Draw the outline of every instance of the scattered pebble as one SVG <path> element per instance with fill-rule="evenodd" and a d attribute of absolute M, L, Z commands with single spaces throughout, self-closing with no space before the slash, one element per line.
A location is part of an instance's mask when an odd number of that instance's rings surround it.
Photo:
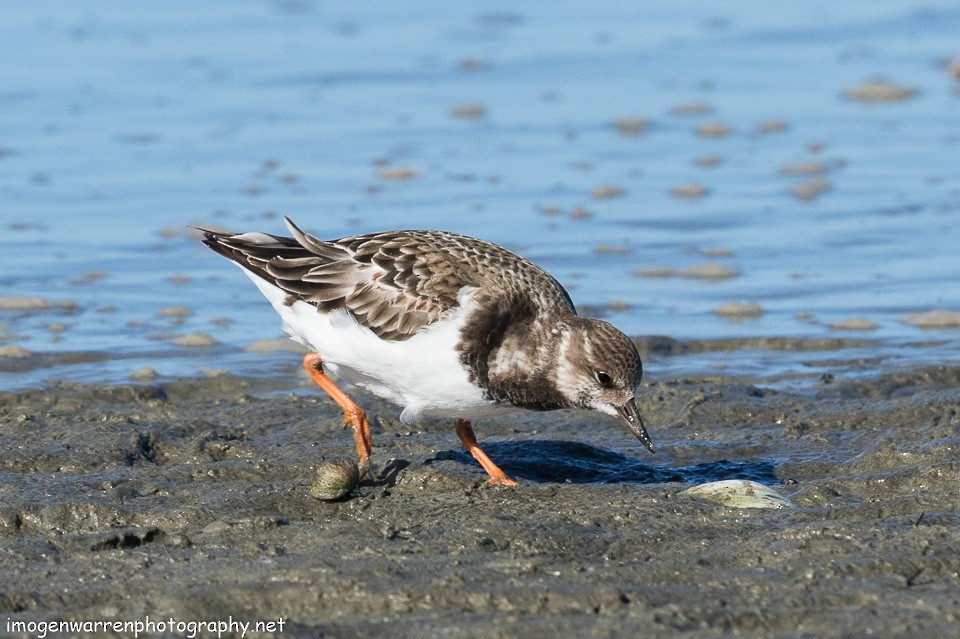
<path fill-rule="evenodd" d="M 18 345 L 7 345 L 3 346 L 0 346 L 0 357 L 9 358 L 25 358 L 31 355 L 30 351 Z"/>
<path fill-rule="evenodd" d="M 178 346 L 193 347 L 207 347 L 212 346 L 218 343 L 213 337 L 205 333 L 195 333 L 197 334 L 181 335 L 183 336 L 174 337 L 171 341 Z"/>
<path fill-rule="evenodd" d="M 753 319 L 758 318 L 763 314 L 764 310 L 759 304 L 755 303 L 744 304 L 737 302 L 728 302 L 713 310 L 713 312 L 727 319 L 734 321 L 745 319 Z"/>
<path fill-rule="evenodd" d="M 189 277 L 183 274 L 177 274 L 172 275 L 168 279 L 168 281 L 174 284 L 180 285 L 184 284 L 189 283 L 190 279 Z"/>
<path fill-rule="evenodd" d="M 130 373 L 130 378 L 136 381 L 143 382 L 148 382 L 153 381 L 159 376 L 156 370 L 150 367 L 145 366 Z"/>
<path fill-rule="evenodd" d="M 39 297 L 14 297 L 0 296 L 0 311 L 39 312 L 39 311 L 58 310 L 73 312 L 77 311 L 79 307 L 75 302 L 68 300 L 50 300 Z"/>
<path fill-rule="evenodd" d="M 541 205 L 537 207 L 540 213 L 549 216 L 557 216 L 560 212 L 560 208 L 555 205 Z"/>
<path fill-rule="evenodd" d="M 783 165 L 779 168 L 779 174 L 786 176 L 817 176 L 822 175 L 827 172 L 827 168 L 825 164 L 820 162 L 803 162 L 798 163 Z"/>
<path fill-rule="evenodd" d="M 686 102 L 675 105 L 671 110 L 675 115 L 692 116 L 700 116 L 710 114 L 713 110 L 712 106 L 704 102 Z"/>
<path fill-rule="evenodd" d="M 592 198 L 596 200 L 610 199 L 620 197 L 624 195 L 625 191 L 622 187 L 615 185 L 601 185 L 592 189 L 591 194 Z"/>
<path fill-rule="evenodd" d="M 774 133 L 780 133 L 789 130 L 789 125 L 785 122 L 781 120 L 765 120 L 760 123 L 758 127 L 758 131 L 765 134 Z"/>
<path fill-rule="evenodd" d="M 581 207 L 576 207 L 570 211 L 569 216 L 572 220 L 585 220 L 590 219 L 593 215 L 591 212 Z"/>
<path fill-rule="evenodd" d="M 915 96 L 919 92 L 916 88 L 895 84 L 882 79 L 875 79 L 861 85 L 856 86 L 845 91 L 844 96 L 848 99 L 869 103 L 894 102 L 902 102 Z"/>
<path fill-rule="evenodd" d="M 359 485 L 360 477 L 358 463 L 354 459 L 334 458 L 322 462 L 318 465 L 309 483 L 309 491 L 312 496 L 323 501 L 332 501 L 342 499 L 350 495 Z"/>
<path fill-rule="evenodd" d="M 708 280 L 721 280 L 728 279 L 739 276 L 741 273 L 739 270 L 730 268 L 715 262 L 708 262 L 710 263 L 692 266 L 681 270 L 676 274 L 681 277 L 693 279 Z"/>
<path fill-rule="evenodd" d="M 724 247 L 712 247 L 710 248 L 702 249 L 700 253 L 708 257 L 712 257 L 721 258 L 730 257 L 733 255 L 733 251 L 731 249 Z"/>
<path fill-rule="evenodd" d="M 726 480 L 702 484 L 683 491 L 678 494 L 700 497 L 733 508 L 747 508 L 778 509 L 794 507 L 791 502 L 772 489 L 756 482 L 745 480 Z"/>
<path fill-rule="evenodd" d="M 815 199 L 824 192 L 828 191 L 832 188 L 832 184 L 828 181 L 822 178 L 817 178 L 794 185 L 791 189 L 792 194 L 800 201 L 810 201 Z"/>
<path fill-rule="evenodd" d="M 631 251 L 631 247 L 620 245 L 600 244 L 594 247 L 594 252 L 599 255 L 628 255 Z"/>
<path fill-rule="evenodd" d="M 616 118 L 613 123 L 614 127 L 620 135 L 634 137 L 642 135 L 648 129 L 650 122 L 648 119 L 641 117 L 626 116 Z"/>
<path fill-rule="evenodd" d="M 281 352 L 306 353 L 308 349 L 299 343 L 284 337 L 285 338 L 267 339 L 263 339 L 257 340 L 245 346 L 245 351 L 262 353 L 271 352 Z"/>
<path fill-rule="evenodd" d="M 630 310 L 631 306 L 628 302 L 618 299 L 610 301 L 607 307 L 611 312 L 625 312 Z"/>
<path fill-rule="evenodd" d="M 108 276 L 104 271 L 96 270 L 89 270 L 81 277 L 68 281 L 72 285 L 80 285 L 87 284 L 103 280 Z"/>
<path fill-rule="evenodd" d="M 636 277 L 649 278 L 668 278 L 672 277 L 677 273 L 674 269 L 667 267 L 649 267 L 647 268 L 639 268 L 632 271 L 632 275 Z"/>
<path fill-rule="evenodd" d="M 96 313 L 103 314 L 109 314 L 116 313 L 118 309 L 115 305 L 101 305 L 103 306 L 98 306 L 95 310 Z"/>
<path fill-rule="evenodd" d="M 709 138 L 724 138 L 729 136 L 733 133 L 733 129 L 724 123 L 714 122 L 712 123 L 707 123 L 701 124 L 697 129 L 698 136 Z"/>
<path fill-rule="evenodd" d="M 829 328 L 836 330 L 859 331 L 869 331 L 876 330 L 878 326 L 876 323 L 864 318 L 852 318 L 829 324 Z"/>
<path fill-rule="evenodd" d="M 952 60 L 945 61 L 944 65 L 948 73 L 956 82 L 960 82 L 960 58 L 956 58 Z"/>
<path fill-rule="evenodd" d="M 225 316 L 219 316 L 212 319 L 211 322 L 213 325 L 219 328 L 224 328 L 230 325 L 233 321 L 231 317 Z"/>
<path fill-rule="evenodd" d="M 410 167 L 396 167 L 392 168 L 385 168 L 379 171 L 378 175 L 381 180 L 390 181 L 406 181 L 418 179 L 422 177 L 422 172 L 418 169 Z"/>
<path fill-rule="evenodd" d="M 486 109 L 482 104 L 476 103 L 468 103 L 454 107 L 451 112 L 452 117 L 459 119 L 482 119 L 486 114 Z"/>
<path fill-rule="evenodd" d="M 670 193 L 674 196 L 681 199 L 700 199 L 709 194 L 709 189 L 702 185 L 697 183 L 690 183 L 671 188 Z"/>
<path fill-rule="evenodd" d="M 161 319 L 169 319 L 176 324 L 180 324 L 193 313 L 189 308 L 182 306 L 175 306 L 173 307 L 167 307 L 157 311 L 156 316 Z"/>
<path fill-rule="evenodd" d="M 723 161 L 722 156 L 712 155 L 703 155 L 695 158 L 693 161 L 696 166 L 703 168 L 713 168 L 720 165 Z"/>
<path fill-rule="evenodd" d="M 960 328 L 960 312 L 951 311 L 943 309 L 936 309 L 925 312 L 910 314 L 903 317 L 902 321 L 907 324 L 923 329 L 947 329 Z"/>

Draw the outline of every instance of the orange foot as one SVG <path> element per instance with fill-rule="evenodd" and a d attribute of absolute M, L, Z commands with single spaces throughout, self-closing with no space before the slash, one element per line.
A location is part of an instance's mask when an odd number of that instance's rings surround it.
<path fill-rule="evenodd" d="M 490 475 L 486 485 L 513 486 L 517 486 L 516 482 L 508 477 L 502 470 L 497 467 L 478 445 L 475 435 L 469 421 L 462 419 L 458 419 L 456 423 L 456 432 L 458 437 L 463 445 Z"/>

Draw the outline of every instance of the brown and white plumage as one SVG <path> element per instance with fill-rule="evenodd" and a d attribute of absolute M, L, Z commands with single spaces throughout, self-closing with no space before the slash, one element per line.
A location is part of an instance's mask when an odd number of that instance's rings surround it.
<path fill-rule="evenodd" d="M 478 239 L 442 231 L 394 231 L 373 233 L 324 242 L 304 232 L 287 218 L 293 238 L 256 233 L 237 235 L 209 234 L 205 240 L 207 245 L 290 294 L 293 299 L 305 301 L 324 312 L 342 308 L 350 311 L 360 323 L 385 340 L 406 340 L 458 305 L 458 297 L 464 286 L 505 291 L 518 287 L 536 294 L 540 305 L 566 307 L 575 312 L 572 302 L 566 292 L 553 277 L 532 263 L 501 247 Z"/>
<path fill-rule="evenodd" d="M 401 418 L 408 422 L 422 415 L 444 415 L 465 419 L 519 408 L 538 410 L 585 408 L 620 416 L 633 433 L 653 451 L 633 400 L 643 370 L 635 346 L 625 335 L 606 322 L 579 317 L 565 289 L 543 269 L 503 248 L 478 239 L 442 231 L 387 231 L 322 242 L 286 219 L 293 238 L 259 233 L 232 234 L 204 232 L 204 244 L 240 265 L 276 308 L 290 336 L 318 352 L 324 366 L 346 379 L 403 407 Z"/>

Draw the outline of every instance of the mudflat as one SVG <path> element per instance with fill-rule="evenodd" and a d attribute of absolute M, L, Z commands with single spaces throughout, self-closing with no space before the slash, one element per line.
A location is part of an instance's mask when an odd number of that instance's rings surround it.
<path fill-rule="evenodd" d="M 460 448 L 451 423 L 440 419 L 409 427 L 398 421 L 396 409 L 360 392 L 355 395 L 372 417 L 375 476 L 346 501 L 324 502 L 311 497 L 308 487 L 313 468 L 324 460 L 353 454 L 352 438 L 337 407 L 295 374 L 265 379 L 224 376 L 128 385 L 58 385 L 0 395 L 0 630 L 17 637 L 54 620 L 283 621 L 282 636 L 372 637 L 751 636 L 952 636 L 960 615 L 960 369 L 939 367 L 876 375 L 869 380 L 824 381 L 799 391 L 772 390 L 750 380 L 717 377 L 671 378 L 644 382 L 638 401 L 659 451 L 653 457 L 613 420 L 581 412 L 521 413 L 475 423 L 482 446 L 520 485 L 510 489 L 485 487 L 483 470 Z M 737 477 L 768 485 L 793 504 L 781 509 L 732 508 L 681 492 L 696 484 Z M 184 625 L 139 636 L 186 636 Z M 131 636 L 121 629 L 101 631 L 101 636 Z"/>

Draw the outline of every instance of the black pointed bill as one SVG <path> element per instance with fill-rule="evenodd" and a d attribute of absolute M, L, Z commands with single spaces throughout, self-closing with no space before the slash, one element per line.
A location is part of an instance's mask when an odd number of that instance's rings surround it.
<path fill-rule="evenodd" d="M 655 448 L 646 430 L 644 423 L 633 399 L 632 399 L 623 406 L 616 408 L 618 414 L 627 427 L 651 453 L 655 453 Z"/>

